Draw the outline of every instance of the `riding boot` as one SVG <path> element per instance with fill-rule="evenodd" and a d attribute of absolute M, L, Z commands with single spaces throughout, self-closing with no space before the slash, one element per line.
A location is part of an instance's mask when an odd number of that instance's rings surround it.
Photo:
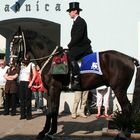
<path fill-rule="evenodd" d="M 73 81 L 71 88 L 74 92 L 75 91 L 81 90 L 80 81 L 80 70 L 78 65 L 76 61 L 73 61 L 71 62 L 72 66 L 72 71 L 73 75 L 72 73 L 73 77 L 72 75 Z"/>

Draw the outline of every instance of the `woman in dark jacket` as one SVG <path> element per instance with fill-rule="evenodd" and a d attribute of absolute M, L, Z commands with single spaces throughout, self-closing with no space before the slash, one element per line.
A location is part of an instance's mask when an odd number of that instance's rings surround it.
<path fill-rule="evenodd" d="M 70 16 L 74 21 L 71 31 L 71 40 L 69 44 L 68 43 L 69 53 L 69 57 L 72 63 L 74 78 L 74 83 L 72 88 L 73 90 L 78 89 L 80 90 L 79 79 L 79 69 L 78 65 L 75 61 L 75 60 L 77 61 L 81 59 L 83 57 L 91 53 L 92 53 L 92 49 L 90 43 L 92 42 L 88 39 L 87 32 L 87 25 L 84 19 L 79 16 L 80 11 L 82 11 L 83 10 L 79 8 L 79 3 L 77 2 L 72 2 L 70 3 L 69 4 L 69 10 L 68 8 L 67 13 L 68 11 Z"/>
<path fill-rule="evenodd" d="M 5 90 L 5 102 L 4 111 L 4 115 L 8 115 L 9 113 L 10 105 L 11 107 L 11 114 L 12 116 L 16 115 L 16 96 L 18 87 L 17 84 L 17 80 L 19 73 L 19 68 L 14 65 L 16 64 L 11 64 L 9 69 L 7 71 L 5 75 L 5 79 L 8 81 L 6 81 Z"/>

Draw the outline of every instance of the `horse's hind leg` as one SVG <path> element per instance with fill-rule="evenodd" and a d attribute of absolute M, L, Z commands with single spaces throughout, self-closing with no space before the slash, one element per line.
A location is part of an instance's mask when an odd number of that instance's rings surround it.
<path fill-rule="evenodd" d="M 133 95 L 132 109 L 133 117 L 132 115 L 133 120 L 135 116 L 139 113 L 140 113 L 140 68 L 137 68 L 137 70 L 135 82 L 134 94 Z"/>
<path fill-rule="evenodd" d="M 121 107 L 123 116 L 125 121 L 123 124 L 123 128 L 121 129 L 125 130 L 129 130 L 131 126 L 130 122 L 130 118 L 131 112 L 132 111 L 131 104 L 127 97 L 127 95 L 125 91 L 122 92 L 114 91 L 115 94 Z"/>

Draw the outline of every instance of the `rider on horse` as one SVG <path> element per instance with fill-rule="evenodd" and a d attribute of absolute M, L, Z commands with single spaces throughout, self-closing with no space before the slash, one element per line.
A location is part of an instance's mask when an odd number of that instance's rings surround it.
<path fill-rule="evenodd" d="M 69 44 L 68 43 L 69 53 L 69 58 L 71 62 L 72 68 L 74 84 L 73 82 L 72 86 L 72 90 L 80 90 L 80 70 L 78 65 L 76 61 L 80 60 L 83 57 L 91 53 L 92 53 L 92 49 L 90 43 L 92 42 L 88 39 L 87 34 L 87 25 L 84 19 L 79 16 L 80 11 L 82 11 L 83 10 L 79 8 L 79 3 L 77 2 L 73 2 L 69 3 L 69 9 L 66 11 L 69 12 L 70 17 L 72 18 L 74 22 L 71 31 L 71 40 Z"/>

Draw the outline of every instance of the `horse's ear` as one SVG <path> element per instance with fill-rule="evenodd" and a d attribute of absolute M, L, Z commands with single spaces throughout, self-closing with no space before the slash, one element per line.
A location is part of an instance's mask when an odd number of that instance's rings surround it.
<path fill-rule="evenodd" d="M 18 32 L 21 33 L 22 31 L 21 32 L 21 27 L 19 25 L 18 30 Z"/>

